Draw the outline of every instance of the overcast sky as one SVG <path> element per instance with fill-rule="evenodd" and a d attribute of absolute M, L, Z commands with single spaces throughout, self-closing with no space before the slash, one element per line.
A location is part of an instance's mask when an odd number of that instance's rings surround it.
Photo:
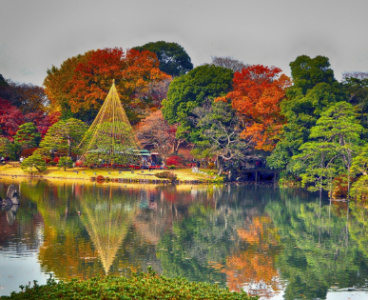
<path fill-rule="evenodd" d="M 187 0 L 183 1 L 169 0 L 90 0 L 86 1 L 70 0 L 0 0 L 0 73 L 7 79 L 41 85 L 46 75 L 46 71 L 54 65 L 59 66 L 66 59 L 93 49 L 115 47 L 129 48 L 161 40 L 178 43 L 186 50 L 195 66 L 211 62 L 211 56 L 230 56 L 248 64 L 261 64 L 280 67 L 286 74 L 290 75 L 289 63 L 302 53 L 310 56 L 323 55 L 328 57 L 338 80 L 345 71 L 368 71 L 368 32 L 367 0 L 244 0 Z"/>

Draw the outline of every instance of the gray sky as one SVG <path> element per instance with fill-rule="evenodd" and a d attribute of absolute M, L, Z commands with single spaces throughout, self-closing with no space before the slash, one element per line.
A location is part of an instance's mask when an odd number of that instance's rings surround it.
<path fill-rule="evenodd" d="M 129 48 L 161 40 L 178 43 L 186 50 L 195 66 L 211 62 L 211 56 L 231 56 L 246 63 L 280 67 L 286 75 L 290 75 L 289 63 L 298 56 L 304 54 L 311 56 L 322 55 L 329 57 L 336 78 L 340 80 L 342 72 L 351 71 L 368 71 L 368 40 L 367 36 L 368 24 L 367 12 L 368 0 L 229 0 L 225 1 L 211 0 L 91 0 L 85 1 L 73 0 L 0 0 L 0 72 L 6 79 L 42 85 L 47 69 L 53 65 L 58 66 L 66 59 L 93 49 L 115 47 Z"/>

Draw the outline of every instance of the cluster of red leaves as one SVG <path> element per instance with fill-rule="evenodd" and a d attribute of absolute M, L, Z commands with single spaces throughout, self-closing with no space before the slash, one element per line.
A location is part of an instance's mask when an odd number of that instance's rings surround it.
<path fill-rule="evenodd" d="M 280 102 L 285 96 L 285 89 L 291 85 L 291 80 L 285 74 L 278 75 L 282 71 L 278 68 L 259 65 L 254 65 L 243 69 L 242 71 L 234 73 L 233 86 L 233 90 L 224 97 L 217 98 L 216 101 L 226 101 L 230 99 L 233 107 L 238 113 L 244 124 L 244 129 L 241 135 L 244 138 L 252 140 L 255 144 L 255 148 L 270 151 L 275 147 L 275 142 L 274 138 L 280 133 L 284 121 L 280 113 Z"/>
<path fill-rule="evenodd" d="M 30 122 L 34 123 L 43 138 L 46 133 L 49 127 L 55 123 L 60 119 L 60 113 L 53 113 L 48 115 L 41 111 L 29 113 L 24 116 L 22 113 L 17 107 L 13 105 L 7 100 L 0 98 L 0 127 L 1 129 L 0 134 L 12 141 L 14 140 L 13 136 L 17 133 L 19 126 L 26 122 Z"/>
<path fill-rule="evenodd" d="M 0 126 L 1 130 L 0 135 L 2 135 L 9 139 L 11 141 L 13 141 L 13 137 L 16 133 L 18 129 L 19 126 L 24 123 L 24 117 L 20 110 L 15 106 L 11 105 L 9 101 L 0 98 Z"/>
<path fill-rule="evenodd" d="M 20 156 L 27 157 L 31 156 L 35 150 L 39 149 L 37 148 L 28 148 L 30 149 L 26 149 L 22 151 Z"/>
<path fill-rule="evenodd" d="M 166 159 L 166 163 L 168 166 L 173 165 L 177 166 L 181 164 L 182 164 L 182 158 L 179 156 L 171 156 Z"/>
<path fill-rule="evenodd" d="M 44 112 L 33 112 L 35 113 L 30 113 L 26 115 L 25 116 L 25 121 L 34 123 L 37 128 L 38 132 L 40 133 L 42 138 L 44 137 L 47 132 L 49 127 L 60 120 L 61 114 L 60 112 L 54 112 L 46 115 Z"/>

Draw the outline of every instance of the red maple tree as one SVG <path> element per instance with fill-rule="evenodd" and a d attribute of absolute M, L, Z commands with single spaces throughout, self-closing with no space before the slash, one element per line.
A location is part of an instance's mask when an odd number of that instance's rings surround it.
<path fill-rule="evenodd" d="M 19 109 L 15 106 L 11 105 L 10 102 L 4 99 L 0 98 L 0 135 L 4 136 L 11 141 L 13 141 L 13 137 L 16 133 L 18 129 L 19 126 L 24 123 L 24 119 L 23 115 Z"/>
<path fill-rule="evenodd" d="M 229 92 L 226 96 L 217 98 L 216 101 L 226 101 L 230 99 L 233 107 L 237 112 L 242 120 L 244 125 L 244 129 L 241 134 L 243 138 L 252 140 L 255 144 L 255 148 L 270 151 L 275 147 L 275 138 L 281 131 L 283 122 L 283 118 L 280 114 L 280 102 L 285 96 L 285 89 L 290 86 L 291 82 L 289 78 L 283 74 L 279 76 L 281 69 L 273 67 L 270 68 L 262 65 L 252 65 L 234 74 L 233 85 L 233 91 Z"/>

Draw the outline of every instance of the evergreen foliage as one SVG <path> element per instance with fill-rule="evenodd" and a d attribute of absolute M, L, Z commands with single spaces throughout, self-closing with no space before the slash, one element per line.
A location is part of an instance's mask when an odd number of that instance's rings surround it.
<path fill-rule="evenodd" d="M 71 158 L 67 156 L 64 156 L 60 158 L 58 162 L 58 166 L 59 168 L 63 168 L 63 169 L 65 172 L 67 168 L 71 168 L 73 166 L 73 162 Z"/>
<path fill-rule="evenodd" d="M 134 49 L 141 51 L 146 50 L 150 51 L 156 54 L 159 61 L 159 69 L 163 72 L 172 76 L 178 76 L 186 74 L 189 71 L 193 69 L 193 65 L 189 56 L 182 46 L 176 43 L 171 43 L 163 41 L 157 41 L 148 43 L 142 46 L 135 47 Z"/>
<path fill-rule="evenodd" d="M 22 170 L 23 170 L 28 173 L 33 173 L 36 171 L 39 173 L 41 173 L 45 171 L 47 169 L 45 160 L 43 159 L 41 155 L 37 154 L 33 154 L 33 155 L 25 159 L 24 160 L 21 165 Z"/>
<path fill-rule="evenodd" d="M 190 120 L 194 108 L 199 106 L 207 99 L 213 99 L 224 95 L 231 90 L 233 75 L 232 70 L 212 65 L 204 65 L 194 69 L 186 74 L 174 79 L 170 85 L 167 97 L 162 103 L 163 105 L 162 112 L 165 119 L 171 124 L 180 123 L 179 127 L 177 129 L 177 138 L 185 137 L 189 140 L 192 140 L 191 136 L 196 135 L 195 127 Z"/>
<path fill-rule="evenodd" d="M 148 273 L 140 274 L 136 274 L 131 278 L 109 276 L 103 277 L 98 277 L 85 281 L 80 281 L 75 279 L 70 282 L 63 282 L 57 283 L 53 280 L 49 279 L 46 285 L 39 286 L 35 280 L 33 288 L 21 286 L 22 291 L 18 293 L 14 293 L 9 297 L 2 297 L 2 299 L 55 299 L 59 298 L 66 299 L 140 299 L 170 299 L 174 300 L 187 299 L 194 299 L 253 300 L 259 299 L 256 297 L 252 297 L 243 292 L 241 293 L 231 292 L 227 289 L 223 289 L 207 283 L 191 282 L 183 278 L 169 278 L 162 276 L 157 276 L 152 270 Z"/>

